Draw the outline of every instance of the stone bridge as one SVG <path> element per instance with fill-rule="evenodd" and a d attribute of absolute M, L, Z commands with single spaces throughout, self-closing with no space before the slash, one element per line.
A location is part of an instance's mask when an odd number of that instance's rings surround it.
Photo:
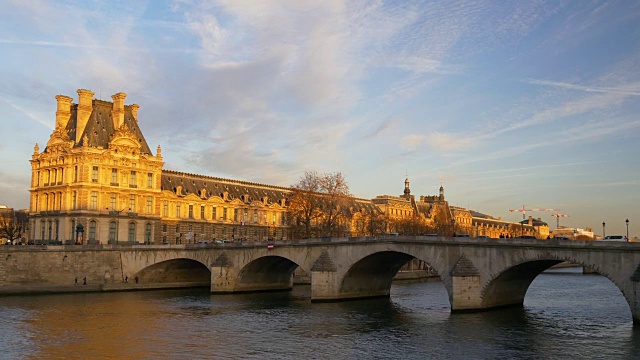
<path fill-rule="evenodd" d="M 87 274 L 91 283 L 101 283 L 106 291 L 111 287 L 118 289 L 124 278 L 132 279 L 136 277 L 145 285 L 172 283 L 210 285 L 211 293 L 229 293 L 292 289 L 294 269 L 299 268 L 311 277 L 311 301 L 328 301 L 389 296 L 392 279 L 400 268 L 412 258 L 423 260 L 437 270 L 448 293 L 452 311 L 475 311 L 523 304 L 526 291 L 536 276 L 553 265 L 566 261 L 589 267 L 611 280 L 619 289 L 629 304 L 635 324 L 640 324 L 640 243 L 540 240 L 386 236 L 377 237 L 318 239 L 275 242 L 271 250 L 266 243 L 239 243 L 167 246 L 109 246 L 93 249 L 60 246 L 34 250 L 27 247 L 6 247 L 0 249 L 0 287 L 21 284 L 69 284 L 72 278 Z"/>

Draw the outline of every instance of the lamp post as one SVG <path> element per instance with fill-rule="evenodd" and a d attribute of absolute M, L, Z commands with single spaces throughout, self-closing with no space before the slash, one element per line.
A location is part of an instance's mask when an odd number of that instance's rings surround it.
<path fill-rule="evenodd" d="M 625 224 L 626 222 L 626 232 L 627 242 L 629 239 L 629 219 L 626 219 Z"/>
<path fill-rule="evenodd" d="M 603 235 L 602 236 L 604 240 L 605 237 L 605 225 L 606 225 L 604 221 L 602 223 L 603 231 Z"/>

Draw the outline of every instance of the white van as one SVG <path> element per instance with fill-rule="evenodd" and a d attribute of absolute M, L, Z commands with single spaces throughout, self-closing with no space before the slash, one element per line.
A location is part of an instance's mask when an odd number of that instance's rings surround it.
<path fill-rule="evenodd" d="M 610 235 L 612 236 L 607 236 L 602 239 L 598 240 L 599 241 L 605 241 L 624 242 L 628 242 L 628 240 L 626 236 L 620 235 Z"/>

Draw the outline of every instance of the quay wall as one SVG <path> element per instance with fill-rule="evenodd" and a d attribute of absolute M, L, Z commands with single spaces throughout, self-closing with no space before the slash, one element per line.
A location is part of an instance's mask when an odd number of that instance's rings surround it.
<path fill-rule="evenodd" d="M 0 249 L 0 294 L 3 288 L 11 289 L 15 292 L 17 288 L 23 287 L 26 292 L 34 292 L 39 285 L 44 292 L 54 292 L 58 286 L 76 286 L 76 278 L 79 285 L 83 285 L 85 277 L 88 288 L 93 290 L 95 286 L 109 283 L 122 282 L 122 265 L 120 251 L 105 249 L 70 249 L 64 246 L 30 247 L 13 247 L 6 249 L 3 245 Z M 78 289 L 79 292 L 85 289 Z"/>

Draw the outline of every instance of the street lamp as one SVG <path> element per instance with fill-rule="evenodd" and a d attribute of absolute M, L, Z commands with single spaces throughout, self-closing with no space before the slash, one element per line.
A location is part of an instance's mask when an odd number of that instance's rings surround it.
<path fill-rule="evenodd" d="M 605 237 L 605 225 L 606 225 L 604 221 L 602 223 L 603 231 L 603 235 L 602 236 L 604 240 Z"/>
<path fill-rule="evenodd" d="M 626 219 L 625 224 L 626 222 L 626 232 L 627 242 L 629 239 L 629 219 Z"/>

